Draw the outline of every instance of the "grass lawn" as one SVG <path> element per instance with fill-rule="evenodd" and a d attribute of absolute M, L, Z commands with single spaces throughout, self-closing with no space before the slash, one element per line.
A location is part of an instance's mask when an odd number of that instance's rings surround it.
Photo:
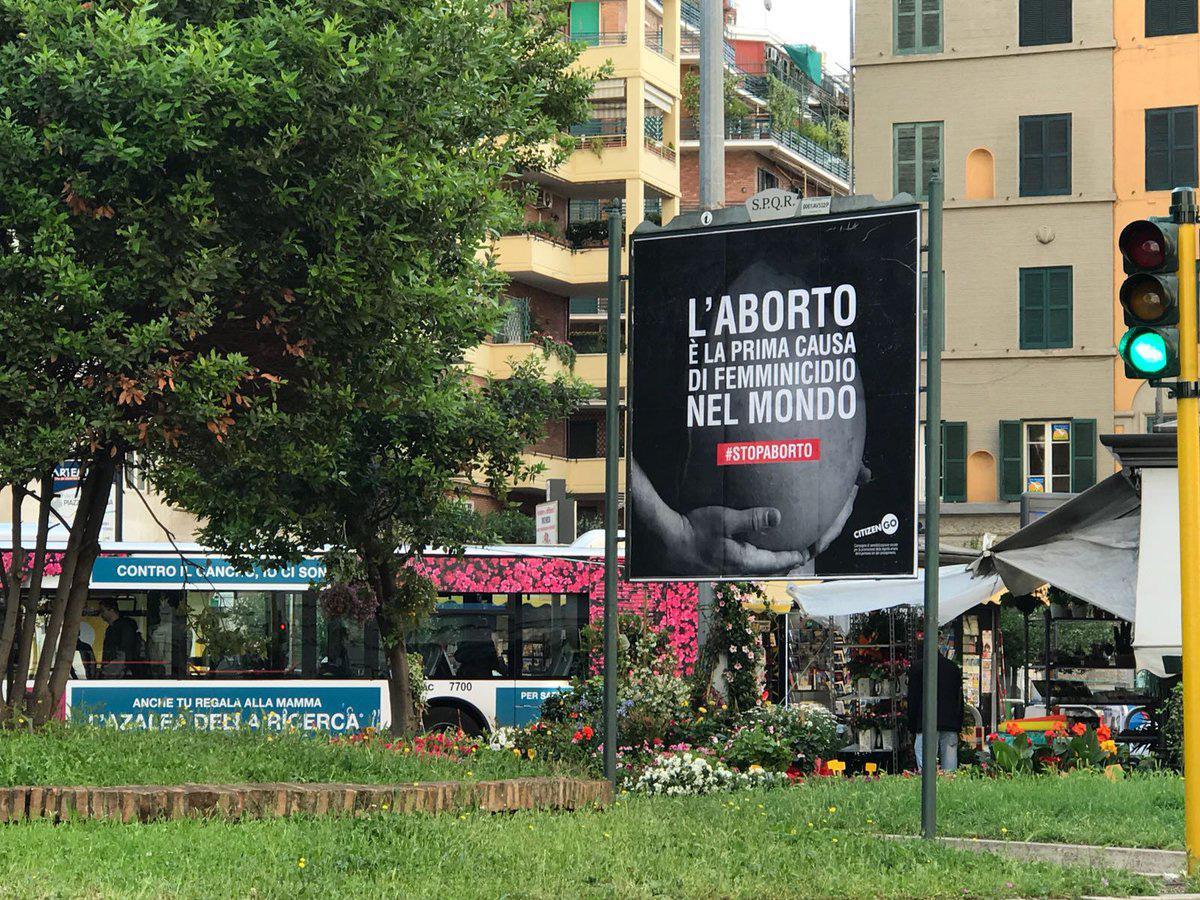
<path fill-rule="evenodd" d="M 122 732 L 111 729 L 74 726 L 33 733 L 0 731 L 0 786 L 27 785 L 103 786 L 141 784 L 223 783 L 291 781 L 304 782 L 403 783 L 418 780 L 492 779 L 560 773 L 553 766 L 496 752 L 478 754 L 466 762 L 406 754 L 378 747 L 335 745 L 326 738 L 289 734 L 266 736 L 250 732 L 202 732 L 187 730 L 164 732 Z"/>
<path fill-rule="evenodd" d="M 1074 897 L 1086 894 L 1152 893 L 1153 883 L 1128 874 L 1023 863 L 909 842 L 894 842 L 850 829 L 860 826 L 843 807 L 828 812 L 828 788 L 804 786 L 788 790 L 695 798 L 622 797 L 611 809 L 570 814 L 533 813 L 429 817 L 382 814 L 360 819 L 294 819 L 238 823 L 191 821 L 137 825 L 82 823 L 57 826 L 41 823 L 5 827 L 0 842 L 0 896 L 177 897 L 392 896 L 437 898 L 708 897 Z M 854 792 L 843 788 L 838 799 L 846 804 Z M 863 794 L 881 785 L 862 785 Z"/>
<path fill-rule="evenodd" d="M 1061 777 L 1047 776 L 1016 778 L 959 777 L 938 779 L 938 819 L 940 835 L 1173 849 L 1184 849 L 1183 779 L 1176 774 L 1144 775 L 1114 782 L 1095 772 L 1079 772 Z M 818 799 L 814 804 L 787 796 L 779 801 L 788 806 L 795 804 L 797 813 L 811 805 L 822 811 L 832 804 L 838 808 L 837 815 L 821 815 L 816 824 L 828 827 L 896 833 L 919 833 L 920 778 L 886 777 L 874 782 L 823 778 L 807 786 Z"/>

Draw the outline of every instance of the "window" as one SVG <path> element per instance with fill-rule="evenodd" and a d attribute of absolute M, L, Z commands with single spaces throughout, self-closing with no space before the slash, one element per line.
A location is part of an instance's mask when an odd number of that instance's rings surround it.
<path fill-rule="evenodd" d="M 1146 0 L 1145 9 L 1145 32 L 1148 37 L 1193 33 L 1197 33 L 1197 0 Z"/>
<path fill-rule="evenodd" d="M 1072 346 L 1072 267 L 1067 267 L 1021 268 L 1019 275 L 1019 314 L 1020 348 L 1025 349 L 1067 348 Z"/>
<path fill-rule="evenodd" d="M 427 678 L 489 679 L 510 676 L 510 651 L 512 644 L 512 610 L 509 594 L 467 593 L 439 596 L 435 615 L 426 619 L 410 639 L 410 651 L 421 655 Z"/>
<path fill-rule="evenodd" d="M 567 457 L 573 459 L 585 459 L 599 457 L 599 420 L 594 418 L 588 419 L 576 419 L 568 422 L 567 439 Z"/>
<path fill-rule="evenodd" d="M 757 168 L 757 178 L 756 191 L 760 192 L 778 187 L 778 177 L 767 169 Z"/>
<path fill-rule="evenodd" d="M 526 594 L 521 597 L 521 675 L 534 678 L 567 679 L 582 672 L 582 656 L 579 644 L 579 633 L 586 620 L 583 608 L 587 597 L 575 594 Z"/>
<path fill-rule="evenodd" d="M 897 54 L 910 53 L 926 53 L 939 52 L 941 48 L 941 0 L 894 0 L 895 26 L 895 50 Z"/>
<path fill-rule="evenodd" d="M 1072 0 L 1020 0 L 1019 15 L 1019 42 L 1021 46 L 1032 46 L 1067 43 L 1072 42 Z"/>
<path fill-rule="evenodd" d="M 1071 114 L 1021 117 L 1019 129 L 1020 151 L 1020 196 L 1042 196 L 1071 194 Z"/>
<path fill-rule="evenodd" d="M 966 502 L 967 422 L 943 422 L 941 424 L 941 466 L 939 474 L 940 495 L 944 502 Z M 925 457 L 926 425 L 922 422 L 920 433 L 921 444 L 918 450 L 918 495 L 923 499 L 925 495 Z"/>
<path fill-rule="evenodd" d="M 1147 109 L 1145 115 L 1146 151 L 1146 187 L 1147 191 L 1170 190 L 1178 186 L 1197 186 L 1197 106 Z"/>
<path fill-rule="evenodd" d="M 1095 484 L 1097 427 L 1095 419 L 1077 419 L 1066 418 L 1038 421 L 1000 421 L 1000 495 L 1005 500 L 1018 500 L 1022 493 L 1081 492 Z"/>
<path fill-rule="evenodd" d="M 919 199 L 926 199 L 928 181 L 935 168 L 941 170 L 942 154 L 942 122 L 926 122 L 922 123 L 902 123 L 894 125 L 894 194 L 908 193 Z"/>

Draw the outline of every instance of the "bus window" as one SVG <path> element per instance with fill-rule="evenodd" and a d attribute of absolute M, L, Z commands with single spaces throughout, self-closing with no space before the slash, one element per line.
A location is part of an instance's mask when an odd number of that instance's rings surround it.
<path fill-rule="evenodd" d="M 547 679 L 568 679 L 582 671 L 579 637 L 582 625 L 586 618 L 586 596 L 574 594 L 526 594 L 521 597 L 521 639 L 522 655 L 520 676 Z"/>
<path fill-rule="evenodd" d="M 191 592 L 188 597 L 188 611 L 195 634 L 196 650 L 199 656 L 199 670 L 203 673 L 273 677 L 302 674 L 305 641 L 303 607 L 305 595 L 299 592 Z"/>
<path fill-rule="evenodd" d="M 511 610 L 508 594 L 472 593 L 440 596 L 434 615 L 427 617 L 409 640 L 409 651 L 419 654 L 423 661 L 426 677 L 437 679 L 483 679 L 509 677 L 511 653 Z"/>

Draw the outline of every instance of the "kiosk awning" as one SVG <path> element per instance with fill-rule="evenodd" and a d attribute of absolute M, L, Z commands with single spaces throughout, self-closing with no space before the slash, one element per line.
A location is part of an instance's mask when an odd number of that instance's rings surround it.
<path fill-rule="evenodd" d="M 979 575 L 999 574 L 1008 590 L 1017 596 L 1031 593 L 1047 583 L 1128 621 L 1135 621 L 1140 527 L 1140 497 L 1127 475 L 1118 472 L 997 544 L 972 565 Z"/>
<path fill-rule="evenodd" d="M 873 580 L 799 584 L 789 586 L 788 591 L 809 616 L 833 619 L 884 609 L 906 606 L 923 607 L 925 570 L 919 570 L 917 580 Z M 998 595 L 1004 588 L 998 575 L 976 577 L 967 565 L 941 566 L 939 589 L 939 625 L 951 621 L 969 609 Z"/>

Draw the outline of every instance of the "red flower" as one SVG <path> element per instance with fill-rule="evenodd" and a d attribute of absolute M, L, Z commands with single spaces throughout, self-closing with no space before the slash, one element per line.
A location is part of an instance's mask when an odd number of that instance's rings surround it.
<path fill-rule="evenodd" d="M 1085 734 L 1087 730 L 1086 726 L 1082 723 L 1076 722 L 1071 728 L 1072 733 L 1077 736 L 1081 736 Z"/>
<path fill-rule="evenodd" d="M 581 730 L 585 739 L 590 740 L 594 737 L 594 729 L 589 725 L 585 725 Z"/>
<path fill-rule="evenodd" d="M 1023 733 L 1024 729 L 1021 725 L 1014 721 L 1009 721 L 1005 727 L 1006 732 L 1011 736 L 1015 736 Z"/>
<path fill-rule="evenodd" d="M 997 732 L 991 732 L 987 737 L 987 741 L 990 743 L 1001 739 Z"/>
<path fill-rule="evenodd" d="M 1107 741 L 1111 739 L 1111 730 L 1107 725 L 1102 724 L 1096 729 L 1096 734 L 1099 741 Z"/>

